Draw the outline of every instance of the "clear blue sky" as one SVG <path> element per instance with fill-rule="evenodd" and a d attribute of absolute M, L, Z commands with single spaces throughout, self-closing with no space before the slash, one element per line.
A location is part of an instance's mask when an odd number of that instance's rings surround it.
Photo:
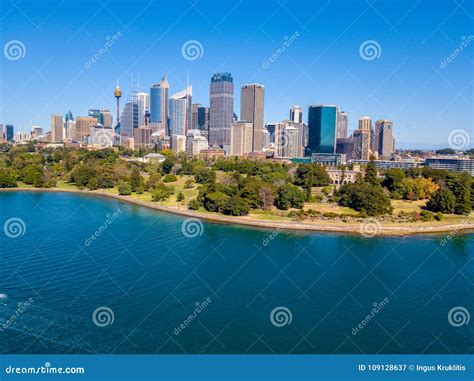
<path fill-rule="evenodd" d="M 88 108 L 114 108 L 113 89 L 118 78 L 122 86 L 124 103 L 129 92 L 132 74 L 140 79 L 140 90 L 146 90 L 164 74 L 168 74 L 172 94 L 184 88 L 188 72 L 195 103 L 209 105 L 209 80 L 214 71 L 230 71 L 236 84 L 235 112 L 239 114 L 240 84 L 256 82 L 266 85 L 265 121 L 287 119 L 290 105 L 303 105 L 306 117 L 308 104 L 337 104 L 349 114 L 349 130 L 355 129 L 359 116 L 392 119 L 397 140 L 401 144 L 411 142 L 421 145 L 446 146 L 449 133 L 455 129 L 466 129 L 473 136 L 472 93 L 474 40 L 443 69 L 441 64 L 463 42 L 462 38 L 473 34 L 473 1 L 411 1 L 373 0 L 242 1 L 70 0 L 1 0 L 0 33 L 3 54 L 0 58 L 1 80 L 0 124 L 13 123 L 16 130 L 29 130 L 32 123 L 49 130 L 50 113 L 66 113 L 70 108 L 75 116 L 86 115 Z M 203 57 L 190 61 L 182 56 L 182 45 L 188 40 L 198 40 L 203 47 Z M 381 49 L 380 56 L 372 60 L 364 60 L 359 53 L 361 44 L 369 40 L 377 41 Z M 25 57 L 11 61 L 3 50 L 11 40 L 20 40 L 25 48 Z M 86 69 L 85 64 L 119 31 L 120 36 L 99 60 Z M 271 65 L 262 65 L 295 32 L 299 34 Z"/>

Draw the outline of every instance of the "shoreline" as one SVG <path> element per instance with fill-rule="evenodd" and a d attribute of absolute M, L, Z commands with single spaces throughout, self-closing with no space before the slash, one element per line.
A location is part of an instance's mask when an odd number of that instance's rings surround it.
<path fill-rule="evenodd" d="M 283 231 L 317 232 L 334 233 L 340 233 L 348 235 L 356 235 L 363 236 L 361 229 L 361 224 L 348 223 L 344 225 L 339 225 L 327 223 L 319 224 L 314 224 L 290 221 L 260 221 L 243 217 L 223 216 L 193 211 L 186 209 L 178 209 L 166 206 L 158 205 L 151 202 L 137 200 L 127 196 L 123 196 L 116 194 L 112 194 L 102 191 L 94 191 L 75 189 L 43 188 L 22 188 L 0 188 L 0 193 L 5 192 L 31 192 L 72 193 L 106 197 L 167 213 L 200 219 L 212 222 L 227 224 L 241 225 Z M 373 236 L 402 236 L 427 235 L 445 233 L 451 233 L 456 234 L 474 232 L 474 222 L 466 224 L 450 224 L 435 226 L 427 226 L 425 227 L 412 225 L 398 226 L 385 226 L 381 222 L 379 231 Z"/>

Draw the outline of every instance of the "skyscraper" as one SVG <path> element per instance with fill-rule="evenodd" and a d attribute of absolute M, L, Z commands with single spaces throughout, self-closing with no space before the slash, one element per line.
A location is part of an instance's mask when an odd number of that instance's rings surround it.
<path fill-rule="evenodd" d="M 370 117 L 365 116 L 359 119 L 359 123 L 358 130 L 354 131 L 354 152 L 353 156 L 357 159 L 364 160 L 369 160 L 371 155 L 371 137 L 372 123 Z"/>
<path fill-rule="evenodd" d="M 201 104 L 195 103 L 197 104 L 192 104 L 192 113 L 191 124 L 190 129 L 196 130 L 199 129 L 198 118 L 198 113 L 199 109 L 201 106 Z"/>
<path fill-rule="evenodd" d="M 314 106 L 309 106 L 308 113 L 308 125 L 309 133 L 308 140 L 307 155 L 309 156 L 313 153 L 335 153 L 336 143 L 337 115 L 339 108 L 334 105 L 316 105 Z"/>
<path fill-rule="evenodd" d="M 264 115 L 264 86 L 259 84 L 246 84 L 241 87 L 241 109 L 240 116 L 242 121 L 247 121 L 253 124 L 252 143 L 252 152 L 258 152 L 262 150 L 263 146 Z"/>
<path fill-rule="evenodd" d="M 253 134 L 253 123 L 246 121 L 237 121 L 239 122 L 234 122 L 231 126 L 230 151 L 230 155 L 241 156 L 245 155 L 252 152 Z"/>
<path fill-rule="evenodd" d="M 301 106 L 295 105 L 290 109 L 290 122 L 297 123 L 302 123 L 303 121 L 303 111 Z"/>
<path fill-rule="evenodd" d="M 55 114 L 51 115 L 51 140 L 53 143 L 56 142 L 62 142 L 64 139 L 64 124 L 63 119 L 61 115 L 53 115 Z"/>
<path fill-rule="evenodd" d="M 133 138 L 134 134 L 134 130 L 140 126 L 139 115 L 140 117 L 140 104 L 138 99 L 137 90 L 137 85 L 132 81 L 132 87 L 130 95 L 124 107 L 121 119 L 120 126 L 120 136 L 125 137 Z"/>
<path fill-rule="evenodd" d="M 379 158 L 385 158 L 389 157 L 393 154 L 394 150 L 393 125 L 392 121 L 386 120 L 376 120 L 375 127 L 373 133 L 372 141 L 373 141 L 372 147 L 373 151 L 377 152 Z"/>
<path fill-rule="evenodd" d="M 98 124 L 99 122 L 100 124 L 100 110 L 98 109 L 89 109 L 88 112 L 88 116 L 91 117 L 96 118 Z"/>
<path fill-rule="evenodd" d="M 150 97 L 148 93 L 144 92 L 138 92 L 137 95 L 138 100 L 139 104 L 139 126 L 145 125 L 145 116 L 148 111 L 149 113 L 150 107 Z"/>
<path fill-rule="evenodd" d="M 230 129 L 233 119 L 233 110 L 234 90 L 233 79 L 231 73 L 216 73 L 211 77 L 210 92 L 210 118 L 209 143 L 211 146 L 216 145 L 220 146 L 228 152 L 230 147 Z"/>
<path fill-rule="evenodd" d="M 210 108 L 208 107 L 199 107 L 198 110 L 197 114 L 198 122 L 197 120 L 198 125 L 198 129 L 201 130 L 202 135 L 204 136 L 208 136 L 209 131 L 210 115 Z M 202 134 L 204 130 L 205 134 Z"/>
<path fill-rule="evenodd" d="M 169 85 L 166 74 L 159 83 L 153 85 L 150 89 L 150 123 L 161 123 L 167 131 L 168 125 L 168 119 L 169 113 L 168 111 Z"/>
<path fill-rule="evenodd" d="M 347 136 L 348 121 L 347 114 L 343 111 L 339 112 L 338 111 L 337 128 L 336 135 L 336 139 L 341 138 L 346 138 Z"/>
<path fill-rule="evenodd" d="M 192 85 L 182 91 L 171 96 L 169 100 L 170 123 L 169 124 L 170 135 L 186 135 L 187 132 L 191 125 L 192 109 Z"/>
<path fill-rule="evenodd" d="M 107 127 L 112 127 L 113 125 L 113 117 L 111 111 L 107 109 L 102 109 L 101 111 L 100 109 L 99 119 L 99 123 Z"/>
<path fill-rule="evenodd" d="M 9 142 L 13 141 L 14 135 L 14 126 L 10 124 L 7 124 L 5 128 L 6 128 L 5 133 L 5 139 Z"/>
<path fill-rule="evenodd" d="M 90 134 L 90 128 L 95 125 L 97 124 L 97 120 L 95 118 L 91 117 L 77 117 L 76 119 L 76 123 L 74 137 L 73 139 L 79 142 L 83 141 L 86 136 Z"/>

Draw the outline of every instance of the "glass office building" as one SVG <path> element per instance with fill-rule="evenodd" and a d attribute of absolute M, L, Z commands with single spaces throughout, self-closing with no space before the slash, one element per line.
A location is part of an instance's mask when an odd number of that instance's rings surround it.
<path fill-rule="evenodd" d="M 335 153 L 336 143 L 337 117 L 338 111 L 339 111 L 337 106 L 329 105 L 319 105 L 315 106 L 309 106 L 308 113 L 308 125 L 309 133 L 307 151 L 307 156 L 311 156 L 314 153 Z"/>

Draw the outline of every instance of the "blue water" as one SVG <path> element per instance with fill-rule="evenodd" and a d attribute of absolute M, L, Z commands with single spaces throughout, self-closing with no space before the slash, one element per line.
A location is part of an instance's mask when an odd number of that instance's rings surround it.
<path fill-rule="evenodd" d="M 474 311 L 473 283 L 474 275 L 474 235 L 456 234 L 444 246 L 440 243 L 443 236 L 368 239 L 356 236 L 275 232 L 274 240 L 267 240 L 272 231 L 204 222 L 193 239 L 183 234 L 184 217 L 162 213 L 110 199 L 84 195 L 12 192 L 0 194 L 0 229 L 10 218 L 20 218 L 24 223 L 15 239 L 0 231 L 0 295 L 0 352 L 6 353 L 341 353 L 474 353 L 474 321 L 465 324 Z M 447 315 L 455 307 L 464 307 L 459 327 L 451 325 Z M 354 330 L 373 310 L 375 302 L 380 308 L 359 330 Z M 280 306 L 285 308 L 276 321 L 270 318 L 272 311 Z M 92 317 L 95 310 L 109 308 L 96 323 Z M 84 242 L 102 226 L 106 226 L 89 245 Z"/>

